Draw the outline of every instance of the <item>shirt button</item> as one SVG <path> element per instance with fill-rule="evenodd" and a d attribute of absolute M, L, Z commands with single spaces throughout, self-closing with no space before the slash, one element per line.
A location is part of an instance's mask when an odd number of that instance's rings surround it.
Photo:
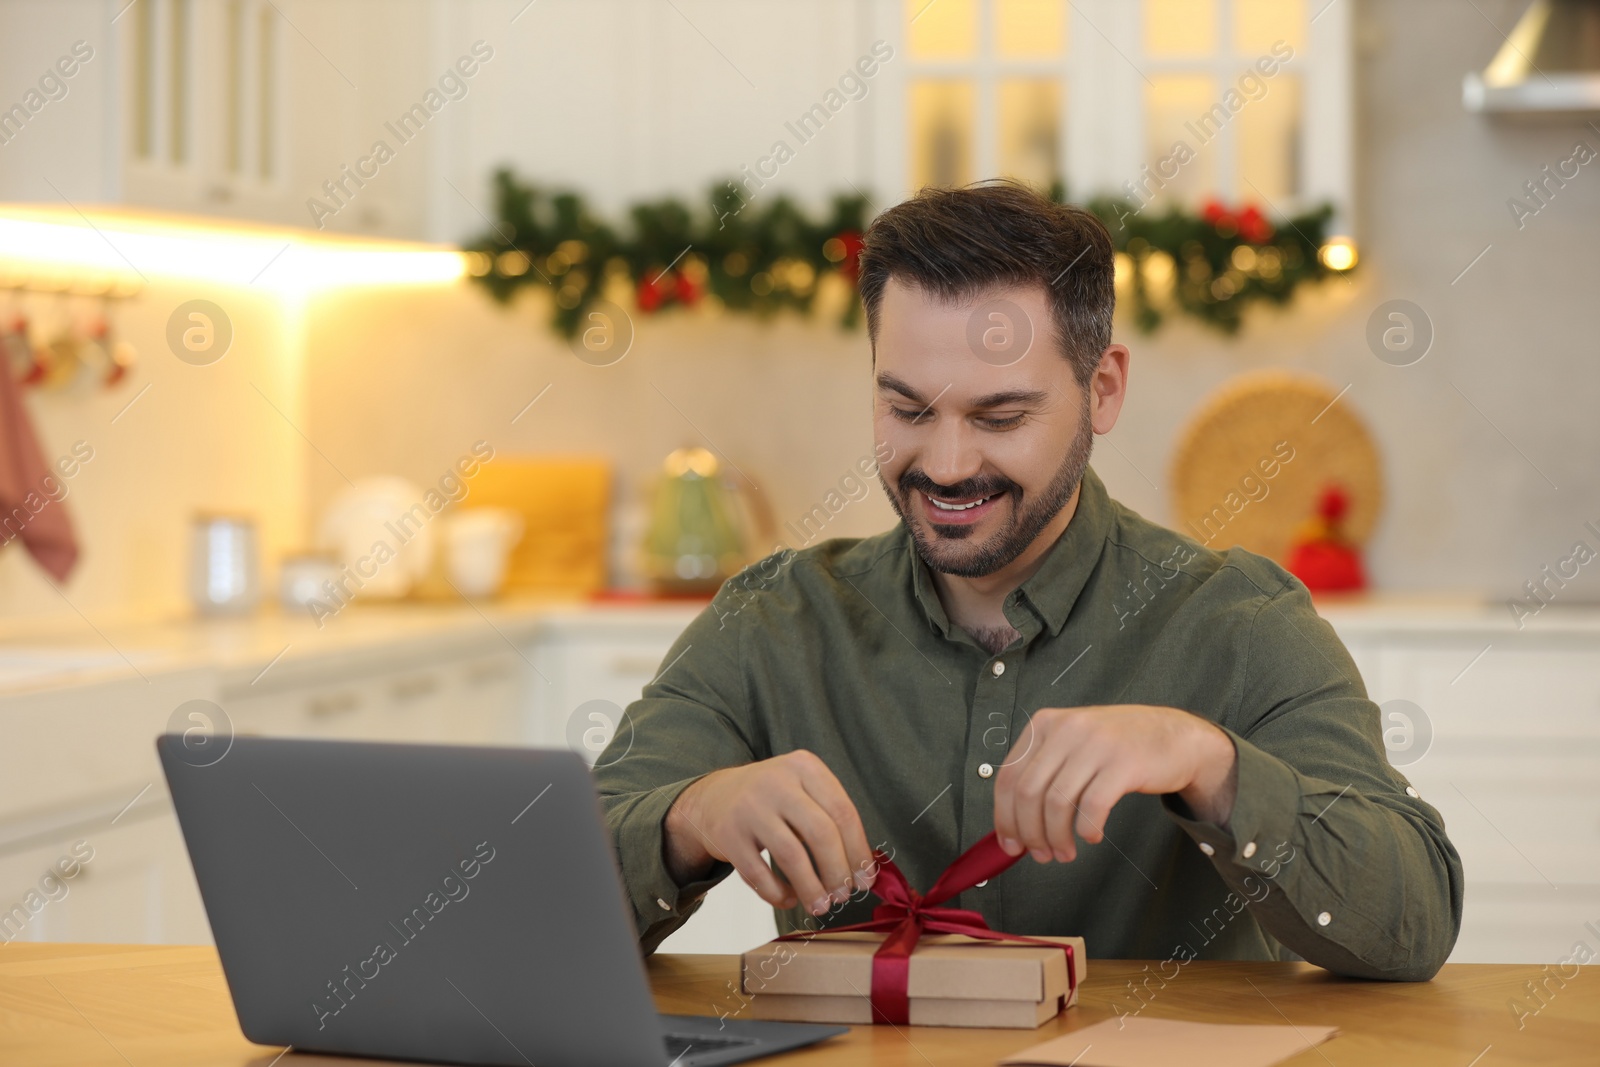
<path fill-rule="evenodd" d="M 1215 852 L 1214 846 L 1206 842 L 1200 842 L 1199 845 L 1200 850 L 1207 856 L 1213 856 Z"/>
<path fill-rule="evenodd" d="M 1322 926 L 1326 926 L 1330 924 L 1332 919 L 1331 914 L 1326 911 L 1322 911 L 1317 917 L 1318 924 Z"/>
<path fill-rule="evenodd" d="M 1243 849 L 1242 852 L 1243 857 L 1247 859 L 1253 856 L 1257 850 L 1257 845 L 1253 841 L 1246 844 Z"/>
<path fill-rule="evenodd" d="M 981 778 L 988 779 L 994 774 L 994 769 L 992 765 L 988 763 L 981 763 L 977 769 L 977 773 Z"/>
<path fill-rule="evenodd" d="M 1005 670 L 1005 665 L 1003 661 L 997 660 L 992 665 L 992 674 L 996 677 L 1002 676 Z"/>
<path fill-rule="evenodd" d="M 671 905 L 662 898 L 657 898 L 656 902 L 661 909 L 667 911 L 671 911 Z"/>
<path fill-rule="evenodd" d="M 1419 798 L 1420 795 L 1414 787 L 1407 786 L 1405 791 L 1407 795 L 1413 798 Z"/>

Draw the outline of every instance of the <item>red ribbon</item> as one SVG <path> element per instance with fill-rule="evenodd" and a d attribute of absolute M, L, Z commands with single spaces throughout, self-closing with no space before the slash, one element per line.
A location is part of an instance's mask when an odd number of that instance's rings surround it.
<path fill-rule="evenodd" d="M 939 877 L 925 896 L 916 892 L 889 857 L 880 851 L 873 854 L 879 870 L 871 891 L 883 901 L 874 908 L 872 920 L 833 928 L 830 932 L 863 931 L 888 931 L 872 960 L 871 1003 L 875 1014 L 894 1024 L 909 1024 L 908 976 L 911 955 L 924 932 L 959 934 L 984 940 L 1034 944 L 1063 950 L 1066 955 L 1070 998 L 1076 987 L 1073 945 L 993 931 L 978 912 L 938 905 L 1007 869 L 1021 857 L 1006 854 L 993 831 L 957 858 Z M 778 937 L 777 941 L 809 940 L 817 934 L 811 930 Z"/>

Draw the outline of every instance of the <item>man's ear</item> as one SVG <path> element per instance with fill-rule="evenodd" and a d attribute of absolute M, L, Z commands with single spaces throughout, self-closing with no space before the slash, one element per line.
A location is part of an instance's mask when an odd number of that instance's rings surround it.
<path fill-rule="evenodd" d="M 1102 352 L 1099 363 L 1088 384 L 1091 421 L 1094 433 L 1102 435 L 1109 433 L 1115 425 L 1126 397 L 1131 352 L 1124 344 L 1112 344 Z"/>

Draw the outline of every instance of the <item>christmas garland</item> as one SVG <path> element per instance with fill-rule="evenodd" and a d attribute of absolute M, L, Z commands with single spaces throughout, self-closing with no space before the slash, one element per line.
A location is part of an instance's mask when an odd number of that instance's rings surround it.
<path fill-rule="evenodd" d="M 784 195 L 747 201 L 732 181 L 713 187 L 706 215 L 673 198 L 634 205 L 626 232 L 597 217 L 577 192 L 543 190 L 501 170 L 494 176 L 496 220 L 489 231 L 465 246 L 471 275 L 503 304 L 525 286 L 544 286 L 554 291 L 554 329 L 570 338 L 577 334 L 591 307 L 628 289 L 638 312 L 649 314 L 708 301 L 766 319 L 786 308 L 809 314 L 820 290 L 836 275 L 847 293 L 839 324 L 852 329 L 862 318 L 856 287 L 857 258 L 871 210 L 863 194 L 834 196 L 830 209 L 815 219 Z M 1244 309 L 1257 301 L 1286 304 L 1298 286 L 1333 273 L 1320 255 L 1333 209 L 1325 207 L 1274 225 L 1253 205 L 1234 212 L 1213 201 L 1195 215 L 1176 208 L 1147 216 L 1134 201 L 1099 197 L 1084 204 L 1107 224 L 1119 255 L 1119 270 L 1131 270 L 1130 300 L 1138 329 L 1150 333 L 1175 309 L 1231 334 L 1239 328 Z M 1049 195 L 1063 203 L 1066 191 L 1058 182 Z"/>

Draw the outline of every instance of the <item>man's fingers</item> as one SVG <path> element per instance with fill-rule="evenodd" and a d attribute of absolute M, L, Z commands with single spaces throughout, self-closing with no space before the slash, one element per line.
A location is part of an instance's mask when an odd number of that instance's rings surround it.
<path fill-rule="evenodd" d="M 801 898 L 809 910 L 816 914 L 819 906 L 824 910 L 833 903 L 847 898 L 851 888 L 851 871 L 839 829 L 831 817 L 808 794 L 804 794 L 783 813 L 810 855 L 826 900 L 815 897 Z"/>
<path fill-rule="evenodd" d="M 766 902 L 775 907 L 793 907 L 797 899 L 790 886 L 777 876 L 762 857 L 760 851 L 754 844 L 728 849 L 728 860 L 746 883 Z"/>
<path fill-rule="evenodd" d="M 1039 743 L 1044 725 L 1036 714 L 1021 733 L 1000 767 L 995 780 L 995 829 L 1002 846 L 1010 855 L 1018 855 L 1027 847 L 1022 841 L 1017 811 L 1017 785 L 1038 754 Z"/>
<path fill-rule="evenodd" d="M 1075 759 L 1068 760 L 1066 765 L 1050 784 L 1045 799 L 1047 844 L 1056 860 L 1069 863 L 1076 858 L 1076 838 L 1074 834 L 1074 821 L 1078 815 L 1081 793 L 1094 768 Z"/>
<path fill-rule="evenodd" d="M 1083 790 L 1078 802 L 1077 832 L 1086 842 L 1097 843 L 1104 838 L 1104 827 L 1115 804 L 1130 791 L 1128 784 L 1117 772 L 1113 765 L 1104 768 L 1092 778 Z"/>
<path fill-rule="evenodd" d="M 1070 742 L 1064 731 L 1052 730 L 1036 741 L 1033 751 L 1025 762 L 1017 766 L 1022 770 L 1012 788 L 1016 837 L 1033 855 L 1036 861 L 1047 862 L 1054 857 L 1048 834 L 1046 815 L 1046 801 L 1050 793 L 1050 787 L 1066 761 Z"/>
<path fill-rule="evenodd" d="M 758 841 L 770 854 L 784 874 L 801 906 L 814 915 L 828 911 L 830 897 L 814 869 L 811 857 L 801 840 L 785 821 L 774 815 L 758 830 Z"/>
<path fill-rule="evenodd" d="M 844 875 L 850 880 L 850 888 L 867 889 L 875 877 L 877 869 L 870 844 L 857 810 L 840 783 L 830 770 L 822 766 L 819 773 L 807 773 L 802 776 L 802 786 L 835 826 L 842 845 L 845 862 L 848 868 Z"/>

